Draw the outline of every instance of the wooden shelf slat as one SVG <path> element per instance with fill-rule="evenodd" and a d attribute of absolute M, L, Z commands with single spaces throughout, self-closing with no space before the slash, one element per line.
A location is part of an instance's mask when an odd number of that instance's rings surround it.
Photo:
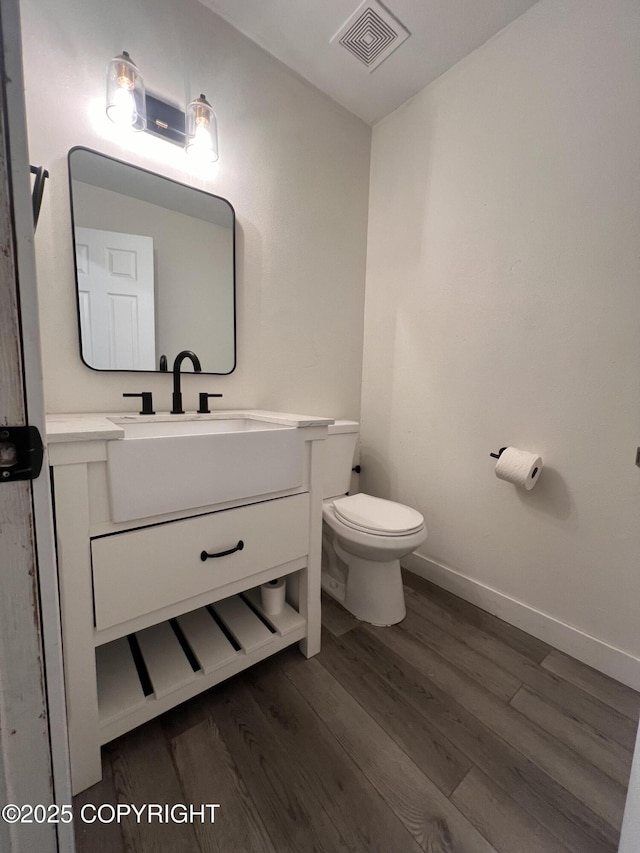
<path fill-rule="evenodd" d="M 211 615 L 206 607 L 179 616 L 176 620 L 204 673 L 208 674 L 234 659 L 239 653 L 232 645 Z"/>
<path fill-rule="evenodd" d="M 160 698 L 184 686 L 195 679 L 197 675 L 193 670 L 169 622 L 162 622 L 135 634 L 153 687 L 156 698 Z"/>
<path fill-rule="evenodd" d="M 269 643 L 273 639 L 273 634 L 243 600 L 239 595 L 217 602 L 211 606 L 246 654 Z"/>

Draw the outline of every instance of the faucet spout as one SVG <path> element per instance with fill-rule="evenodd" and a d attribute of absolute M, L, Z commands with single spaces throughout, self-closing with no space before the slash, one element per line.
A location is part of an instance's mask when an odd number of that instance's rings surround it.
<path fill-rule="evenodd" d="M 194 372 L 201 372 L 201 365 L 198 357 L 193 351 L 185 350 L 179 353 L 174 360 L 173 369 L 173 384 L 172 405 L 171 414 L 184 414 L 184 410 L 182 404 L 181 381 L 181 368 L 183 361 L 187 359 L 192 362 Z"/>

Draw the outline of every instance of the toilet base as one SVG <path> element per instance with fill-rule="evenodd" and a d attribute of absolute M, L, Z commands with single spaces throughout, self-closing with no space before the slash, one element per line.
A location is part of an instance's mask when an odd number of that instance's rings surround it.
<path fill-rule="evenodd" d="M 406 608 L 399 560 L 380 562 L 368 560 L 349 554 L 348 565 L 349 565 L 344 602 L 344 607 L 357 618 L 370 624 L 381 627 L 397 624 L 406 617 Z"/>
<path fill-rule="evenodd" d="M 399 560 L 376 563 L 349 555 L 349 566 L 347 583 L 342 583 L 325 570 L 321 571 L 321 586 L 324 591 L 358 619 L 378 627 L 384 627 L 396 624 L 405 618 L 406 610 Z M 352 575 L 352 567 L 356 561 L 360 564 Z"/>

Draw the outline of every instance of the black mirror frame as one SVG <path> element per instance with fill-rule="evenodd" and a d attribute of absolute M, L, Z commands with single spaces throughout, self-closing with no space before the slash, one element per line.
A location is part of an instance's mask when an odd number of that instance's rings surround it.
<path fill-rule="evenodd" d="M 129 370 L 110 368 L 96 368 L 86 362 L 83 355 L 78 274 L 77 270 L 76 255 L 75 223 L 73 201 L 73 181 L 71 171 L 71 155 L 76 151 L 82 151 L 99 156 L 114 162 L 159 178 L 173 184 L 222 201 L 229 206 L 233 220 L 232 233 L 233 273 L 233 366 L 228 372 L 201 371 L 202 375 L 215 375 L 220 376 L 229 375 L 234 372 L 237 366 L 237 303 L 236 218 L 235 209 L 228 199 L 175 180 L 95 150 L 82 146 L 74 146 L 69 151 L 67 157 L 67 165 L 73 259 L 79 352 L 82 363 L 91 370 L 100 373 L 131 373 L 140 374 L 163 373 L 167 371 L 159 370 Z"/>

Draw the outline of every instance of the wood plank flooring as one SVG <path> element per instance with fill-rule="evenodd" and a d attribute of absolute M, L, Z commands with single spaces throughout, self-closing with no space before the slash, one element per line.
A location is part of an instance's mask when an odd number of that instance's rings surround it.
<path fill-rule="evenodd" d="M 78 853 L 154 853 L 162 851 L 193 853 L 303 853 L 307 851 L 391 853 L 616 853 L 640 704 L 640 695 L 500 620 L 413 575 L 406 573 L 407 618 L 398 626 L 380 629 L 359 622 L 330 599 L 323 600 L 323 647 L 319 657 L 306 661 L 293 646 L 103 748 L 103 781 L 74 799 Z M 81 805 L 88 804 L 219 804 L 214 822 L 163 823 L 126 817 L 119 823 L 84 824 L 77 819 Z"/>

